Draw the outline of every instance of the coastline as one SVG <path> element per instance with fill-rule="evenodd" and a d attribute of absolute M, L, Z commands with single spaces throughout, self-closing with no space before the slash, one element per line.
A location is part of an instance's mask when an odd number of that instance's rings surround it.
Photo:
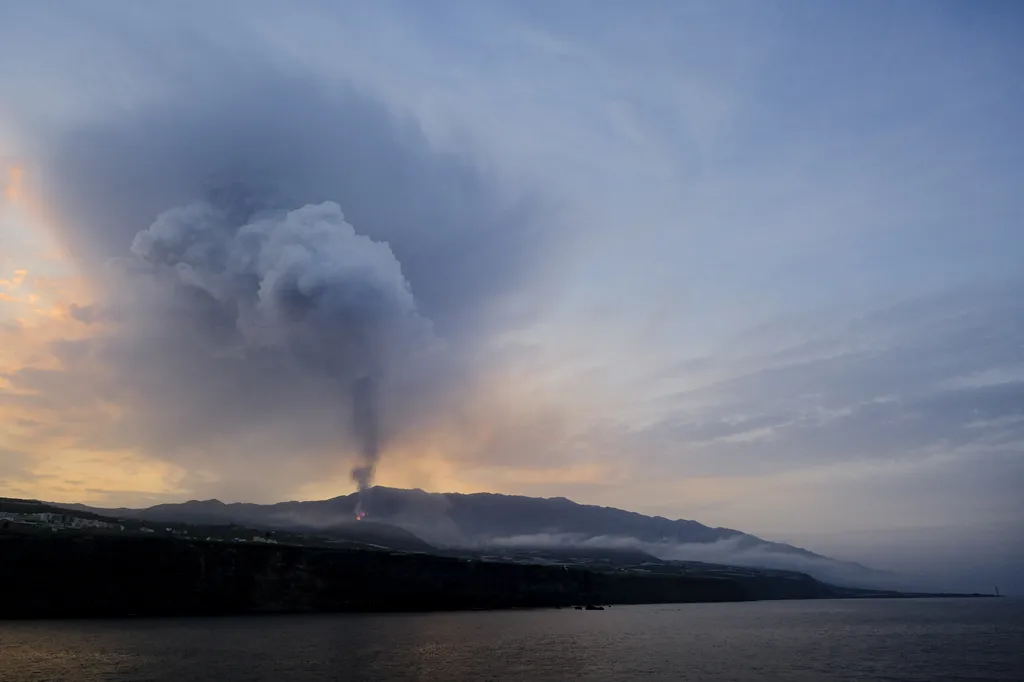
<path fill-rule="evenodd" d="M 7 586 L 0 602 L 0 619 L 197 616 L 323 613 L 382 613 L 545 608 L 567 608 L 572 606 L 753 601 L 771 599 L 873 598 L 982 596 L 868 591 L 827 585 L 802 574 L 779 578 L 737 579 L 668 574 L 646 575 L 624 570 L 599 571 L 558 566 L 503 563 L 407 552 L 341 549 L 287 545 L 236 544 L 171 538 L 88 534 L 35 535 L 0 533 L 0 585 Z"/>

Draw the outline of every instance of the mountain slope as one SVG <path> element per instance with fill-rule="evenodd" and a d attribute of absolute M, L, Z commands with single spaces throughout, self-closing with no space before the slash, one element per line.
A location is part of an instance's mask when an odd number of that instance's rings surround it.
<path fill-rule="evenodd" d="M 262 528 L 301 529 L 350 533 L 359 528 L 361 540 L 394 547 L 400 536 L 412 544 L 421 538 L 432 545 L 460 548 L 546 549 L 563 548 L 618 548 L 644 551 L 663 559 L 695 560 L 715 563 L 806 571 L 816 577 L 850 585 L 878 586 L 887 576 L 854 563 L 838 561 L 788 544 L 771 542 L 737 530 L 710 527 L 691 520 L 672 520 L 613 508 L 579 504 L 565 498 L 537 498 L 486 493 L 458 494 L 376 487 L 368 491 L 367 508 L 374 524 L 353 523 L 357 498 L 355 494 L 319 501 L 293 501 L 267 505 L 244 503 L 227 504 L 214 500 L 159 505 L 141 510 L 120 509 L 91 511 L 152 521 L 172 521 L 209 524 L 233 523 Z"/>

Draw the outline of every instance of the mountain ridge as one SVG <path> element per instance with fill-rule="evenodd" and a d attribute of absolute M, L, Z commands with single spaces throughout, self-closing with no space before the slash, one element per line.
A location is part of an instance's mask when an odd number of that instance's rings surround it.
<path fill-rule="evenodd" d="M 694 520 L 651 516 L 619 508 L 578 503 L 562 496 L 544 498 L 496 493 L 441 493 L 377 486 L 364 491 L 366 509 L 382 537 L 404 532 L 436 548 L 501 549 L 582 548 L 635 549 L 661 558 L 765 568 L 805 571 L 821 579 L 872 587 L 891 575 L 853 562 L 836 560 L 801 547 L 768 540 L 731 528 L 708 526 Z M 369 528 L 354 521 L 358 492 L 321 500 L 291 500 L 268 504 L 222 501 L 215 498 L 157 505 L 139 509 L 125 507 L 104 509 L 81 505 L 67 505 L 63 507 L 149 521 L 218 524 L 237 524 L 270 529 L 314 530 Z"/>
<path fill-rule="evenodd" d="M 470 493 L 428 492 L 419 488 L 407 489 L 375 486 L 369 489 L 371 516 L 375 517 L 373 499 L 383 493 L 392 494 L 425 496 L 432 499 L 441 498 L 448 500 L 487 500 L 543 502 L 553 502 L 579 509 L 594 510 L 604 513 L 623 514 L 638 520 L 642 519 L 659 523 L 683 524 L 689 528 L 726 537 L 740 536 L 752 538 L 760 542 L 815 556 L 822 556 L 808 550 L 784 543 L 769 541 L 739 530 L 725 527 L 712 527 L 690 519 L 673 519 L 658 515 L 648 515 L 615 507 L 580 503 L 563 496 L 541 497 L 486 492 Z M 153 520 L 175 521 L 179 518 L 162 517 L 164 513 L 171 515 L 212 513 L 219 515 L 226 511 L 243 510 L 275 510 L 335 506 L 341 506 L 345 512 L 351 507 L 353 517 L 359 492 L 320 500 L 291 500 L 265 504 L 246 502 L 224 502 L 214 497 L 204 500 L 192 499 L 178 503 L 163 503 L 143 508 L 121 507 L 104 508 L 77 503 L 53 503 L 62 507 L 112 515 L 148 516 Z"/>

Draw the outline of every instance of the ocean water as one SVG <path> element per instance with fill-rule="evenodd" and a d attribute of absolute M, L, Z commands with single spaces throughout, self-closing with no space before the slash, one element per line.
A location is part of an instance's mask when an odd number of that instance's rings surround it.
<path fill-rule="evenodd" d="M 124 681 L 307 682 L 332 680 L 529 681 L 591 680 L 608 681 L 656 680 L 733 681 L 774 680 L 922 681 L 1007 680 L 1024 682 L 1024 600 L 931 600 L 806 601 L 613 607 L 601 612 L 558 610 L 382 615 L 269 616 L 264 617 L 0 622 L 0 680 L 19 682 L 71 682 Z"/>

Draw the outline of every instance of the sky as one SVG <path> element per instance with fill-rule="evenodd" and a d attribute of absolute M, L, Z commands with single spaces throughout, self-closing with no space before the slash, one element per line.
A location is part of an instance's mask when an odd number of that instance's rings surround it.
<path fill-rule="evenodd" d="M 374 483 L 431 490 L 555 496 L 738 529 L 882 568 L 981 575 L 1008 581 L 1024 567 L 1024 150 L 1024 10 L 1014 2 L 505 2 L 0 2 L 0 163 L 0 494 L 110 506 L 210 498 L 264 502 L 331 497 L 353 491 L 352 467 L 375 462 Z M 377 381 L 379 432 L 370 448 L 352 422 L 350 382 L 365 374 Z"/>

